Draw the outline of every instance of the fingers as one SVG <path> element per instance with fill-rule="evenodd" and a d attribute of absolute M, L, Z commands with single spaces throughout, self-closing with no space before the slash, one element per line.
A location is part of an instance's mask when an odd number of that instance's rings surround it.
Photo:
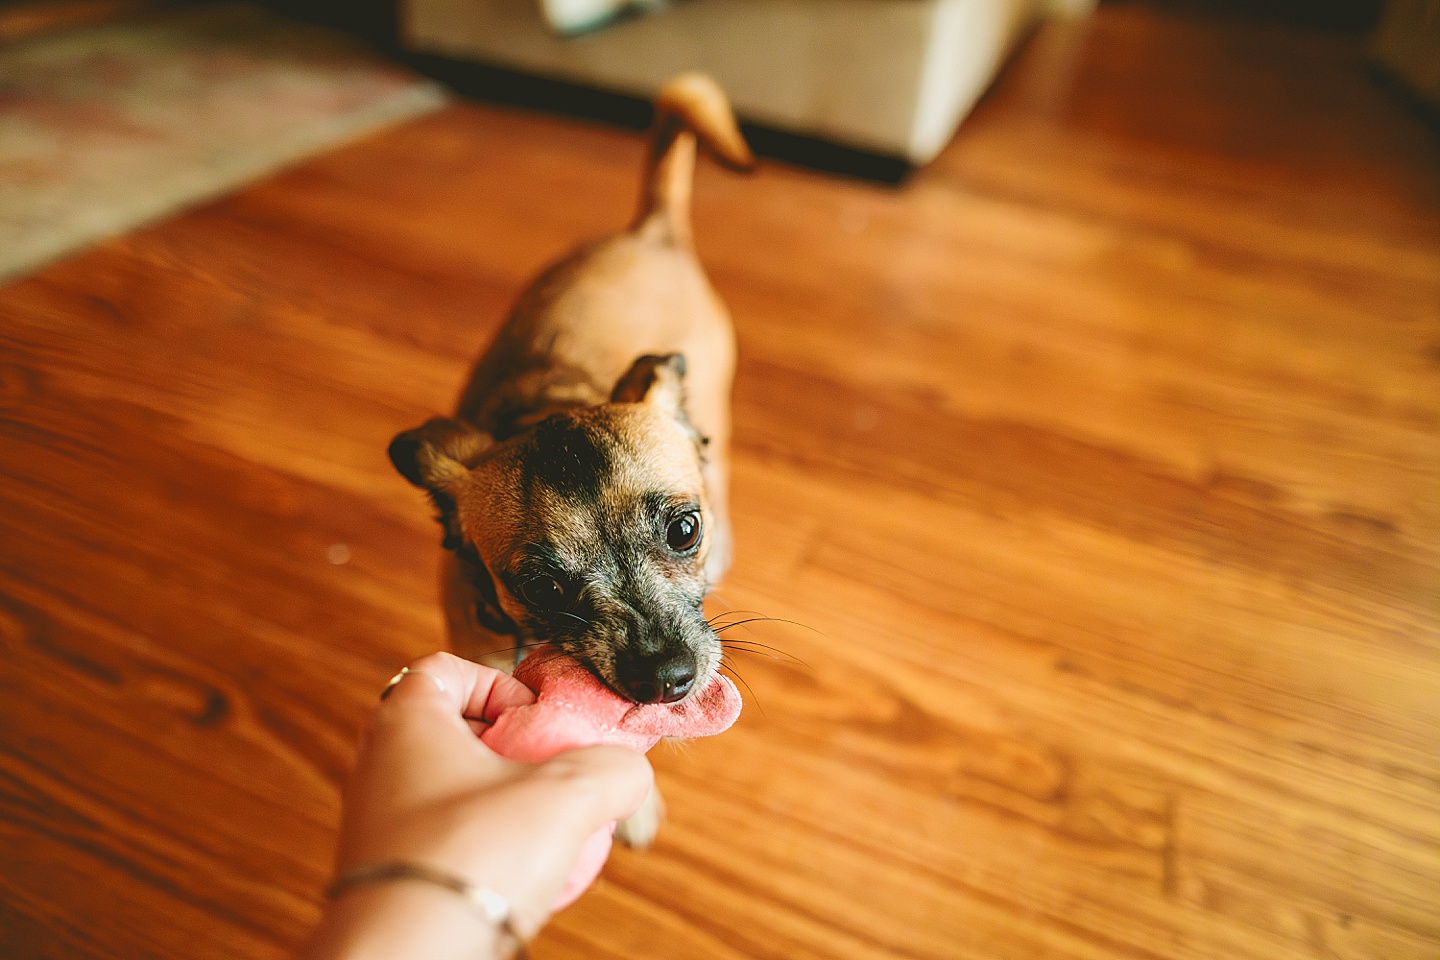
<path fill-rule="evenodd" d="M 570 751 L 538 765 L 523 764 L 511 771 L 514 778 L 501 790 L 491 793 L 490 828 L 503 823 L 503 834 L 482 845 L 491 855 L 510 848 L 514 853 L 499 860 L 506 868 L 493 876 L 492 885 L 511 898 L 523 929 L 537 929 L 555 908 L 578 866 L 584 864 L 580 882 L 588 882 L 602 865 L 610 844 L 610 825 L 637 810 L 653 788 L 653 772 L 642 754 L 617 746 L 593 746 Z"/>
<path fill-rule="evenodd" d="M 535 702 L 536 694 L 504 673 L 441 651 L 416 660 L 394 686 L 389 688 L 379 713 L 382 727 L 387 716 L 397 720 L 430 707 L 443 712 L 460 728 L 473 735 L 479 732 L 478 723 L 492 723 L 506 709 Z M 542 780 L 572 781 L 564 794 L 581 802 L 573 814 L 591 828 L 628 816 L 643 802 L 653 783 L 653 770 L 641 754 L 620 747 L 597 746 L 570 751 L 539 766 L 535 774 Z"/>
<path fill-rule="evenodd" d="M 455 716 L 492 722 L 504 711 L 512 707 L 535 702 L 535 694 L 518 681 L 502 672 L 459 658 L 444 651 L 423 657 L 412 663 L 396 685 L 388 689 L 380 711 L 407 711 L 411 706 L 427 704 L 444 707 Z"/>
<path fill-rule="evenodd" d="M 391 764 L 419 789 L 437 783 L 435 770 L 486 772 L 487 776 L 502 777 L 506 762 L 481 742 L 479 719 L 490 723 L 511 706 L 534 703 L 535 694 L 510 676 L 444 652 L 417 659 L 386 692 L 370 728 L 365 755 L 372 763 Z"/>
<path fill-rule="evenodd" d="M 600 828 L 637 810 L 653 787 L 653 770 L 641 754 L 616 746 L 597 746 L 571 751 L 538 765 L 511 762 L 494 753 L 473 733 L 475 723 L 495 720 L 506 708 L 535 702 L 535 694 L 500 672 L 442 653 L 418 659 L 382 703 L 348 790 L 340 859 L 342 866 L 389 859 L 408 859 L 437 864 L 507 895 L 529 929 L 551 911 L 579 857 L 592 856 L 596 869 L 608 846 L 609 833 Z"/>
<path fill-rule="evenodd" d="M 394 686 L 389 688 L 380 710 L 380 727 L 386 726 L 385 720 L 419 719 L 428 709 L 448 718 L 454 726 L 467 732 L 467 740 L 479 746 L 477 723 L 493 723 L 506 709 L 535 702 L 536 694 L 504 673 L 441 651 L 416 660 Z M 577 807 L 571 811 L 574 821 L 591 830 L 605 823 L 627 817 L 641 805 L 653 785 L 653 771 L 643 755 L 622 747 L 598 746 L 569 751 L 539 765 L 535 772 L 537 781 L 560 781 L 558 795 L 573 799 Z"/>
<path fill-rule="evenodd" d="M 604 824 L 626 818 L 640 807 L 653 787 L 653 770 L 643 755 L 624 747 L 601 745 L 568 751 L 540 764 L 536 771 L 536 779 L 555 782 L 556 794 L 574 802 L 578 808 L 573 811 L 574 822 L 581 826 L 582 836 Z"/>

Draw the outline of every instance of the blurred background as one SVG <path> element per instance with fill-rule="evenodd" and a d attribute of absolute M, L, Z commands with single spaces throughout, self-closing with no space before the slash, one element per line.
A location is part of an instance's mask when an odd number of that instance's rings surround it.
<path fill-rule="evenodd" d="M 723 83 L 746 122 L 748 136 L 762 153 L 811 167 L 895 183 L 935 158 L 1020 44 L 1043 21 L 1085 21 L 1095 0 L 715 0 L 669 3 L 664 0 L 273 0 L 260 4 L 179 3 L 160 0 L 12 0 L 0 5 L 4 76 L 10 100 L 0 165 L 0 270 L 12 275 L 70 249 L 223 191 L 321 148 L 438 106 L 447 88 L 472 97 L 642 128 L 649 120 L 648 100 L 666 78 L 688 69 L 702 69 Z M 1245 21 L 1262 30 L 1283 25 L 1350 38 L 1373 75 L 1433 126 L 1440 94 L 1435 5 L 1424 0 L 1329 0 L 1313 3 L 1268 0 L 1252 3 L 1120 0 L 1112 5 L 1181 20 Z"/>
<path fill-rule="evenodd" d="M 635 206 L 653 90 L 672 72 L 703 68 L 727 87 L 763 160 L 751 177 L 700 164 L 693 203 L 697 252 L 737 328 L 732 504 L 738 556 L 710 611 L 777 618 L 735 629 L 746 711 L 728 734 L 651 753 L 671 814 L 651 852 L 616 851 L 599 883 L 544 933 L 534 955 L 549 958 L 1434 960 L 1440 953 L 1440 9 L 1434 0 L 678 0 L 29 1 L 0 3 L 0 957 L 283 958 L 314 924 L 330 872 L 340 786 L 380 686 L 403 664 L 444 644 L 436 583 L 440 538 L 427 503 L 387 462 L 390 437 L 452 407 L 471 364 L 536 273 L 577 242 L 622 228 Z"/>

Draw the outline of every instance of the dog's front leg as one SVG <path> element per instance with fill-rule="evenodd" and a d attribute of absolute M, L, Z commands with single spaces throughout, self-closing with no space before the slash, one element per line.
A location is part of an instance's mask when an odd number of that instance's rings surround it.
<path fill-rule="evenodd" d="M 639 809 L 628 818 L 616 825 L 615 838 L 624 845 L 632 849 L 649 849 L 666 815 L 666 806 L 657 786 L 652 785 L 649 793 Z"/>

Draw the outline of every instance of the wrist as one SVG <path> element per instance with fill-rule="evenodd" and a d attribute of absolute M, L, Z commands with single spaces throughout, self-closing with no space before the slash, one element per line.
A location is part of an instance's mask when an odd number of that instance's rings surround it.
<path fill-rule="evenodd" d="M 300 955 L 301 960 L 490 960 L 498 956 L 500 932 L 464 898 L 442 887 L 402 879 L 358 885 L 346 890 L 327 906 L 318 928 Z"/>

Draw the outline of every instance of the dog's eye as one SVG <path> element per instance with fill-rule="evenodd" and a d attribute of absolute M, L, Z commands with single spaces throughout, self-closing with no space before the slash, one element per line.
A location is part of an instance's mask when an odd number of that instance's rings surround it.
<path fill-rule="evenodd" d="M 521 586 L 522 597 L 529 603 L 540 608 L 553 608 L 559 605 L 564 599 L 564 590 L 558 581 L 551 577 L 545 576 L 538 576 L 525 581 Z"/>
<path fill-rule="evenodd" d="M 699 513 L 691 512 L 682 515 L 673 520 L 668 526 L 666 536 L 667 544 L 674 552 L 685 552 L 691 550 L 699 543 L 702 531 L 701 519 Z"/>

